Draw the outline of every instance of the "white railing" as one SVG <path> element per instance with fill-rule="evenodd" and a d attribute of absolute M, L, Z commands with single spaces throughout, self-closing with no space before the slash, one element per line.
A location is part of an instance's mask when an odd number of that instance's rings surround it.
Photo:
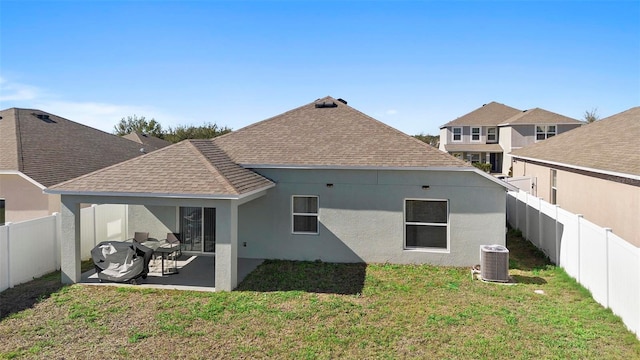
<path fill-rule="evenodd" d="M 522 231 L 524 237 L 545 253 L 553 262 L 561 267 L 572 277 L 590 291 L 594 299 L 602 305 L 609 308 L 617 315 L 621 317 L 626 326 L 640 338 L 640 249 L 614 234 L 610 229 L 600 227 L 583 218 L 583 216 L 574 214 L 548 203 L 521 190 L 520 192 L 509 192 L 507 199 L 507 220 L 511 226 Z"/>
<path fill-rule="evenodd" d="M 0 292 L 6 289 L 60 269 L 60 251 L 61 225 L 60 214 L 56 213 L 50 216 L 16 223 L 8 223 L 0 227 Z M 85 260 L 90 259 L 90 250 L 101 241 L 127 239 L 127 205 L 107 205 L 93 206 L 81 209 L 81 258 Z"/>
<path fill-rule="evenodd" d="M 60 268 L 60 213 L 55 213 L 54 215 L 27 221 L 15 223 L 8 223 L 0 227 L 0 291 L 31 280 L 56 270 Z"/>

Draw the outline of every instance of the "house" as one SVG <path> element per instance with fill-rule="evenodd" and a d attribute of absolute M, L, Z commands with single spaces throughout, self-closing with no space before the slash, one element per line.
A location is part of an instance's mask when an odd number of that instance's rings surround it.
<path fill-rule="evenodd" d="M 137 231 L 149 231 L 151 237 L 162 238 L 168 232 L 180 232 L 183 253 L 215 256 L 215 290 L 232 290 L 238 283 L 238 258 L 262 259 L 318 260 L 332 262 L 424 263 L 464 266 L 477 264 L 480 244 L 505 244 L 506 189 L 514 187 L 420 141 L 374 119 L 348 105 L 345 100 L 326 97 L 214 139 L 183 141 L 156 151 L 48 188 L 47 193 L 62 196 L 62 281 L 77 282 L 80 278 L 79 243 L 79 206 L 84 203 L 128 204 L 132 207 L 129 227 Z"/>
<path fill-rule="evenodd" d="M 472 163 L 491 163 L 491 173 L 509 174 L 511 163 L 511 158 L 509 153 L 513 150 L 538 142 L 578 127 L 584 124 L 577 120 L 539 108 L 522 111 L 497 102 L 491 102 L 440 127 L 440 150 L 448 152 L 454 156 Z"/>
<path fill-rule="evenodd" d="M 628 110 L 555 137 L 546 141 L 513 151 L 511 155 L 514 160 L 513 170 L 514 176 L 525 176 L 537 178 L 537 196 L 570 212 L 583 215 L 586 219 L 602 227 L 611 228 L 613 232 L 636 247 L 640 247 L 640 140 L 640 107 L 635 107 Z"/>
<path fill-rule="evenodd" d="M 138 131 L 135 131 L 128 134 L 121 136 L 124 138 L 138 143 L 149 149 L 153 149 L 153 150 L 162 148 L 171 144 L 170 142 L 148 134 L 143 133 Z"/>
<path fill-rule="evenodd" d="M 50 186 L 129 159 L 141 155 L 140 144 L 63 118 L 40 110 L 15 108 L 0 111 L 0 215 L 1 222 L 17 222 L 46 216 L 60 211 L 60 196 L 53 194 L 43 194 L 42 190 Z M 149 151 L 158 149 L 154 146 L 147 146 Z"/>

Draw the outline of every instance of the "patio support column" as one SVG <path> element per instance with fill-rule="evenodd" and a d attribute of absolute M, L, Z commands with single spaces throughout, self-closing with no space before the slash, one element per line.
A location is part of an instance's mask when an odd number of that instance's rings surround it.
<path fill-rule="evenodd" d="M 81 278 L 80 218 L 80 202 L 62 194 L 61 199 L 61 279 L 62 283 L 68 284 L 80 282 Z"/>
<path fill-rule="evenodd" d="M 225 205 L 216 207 L 216 240 L 215 251 L 216 255 L 215 264 L 215 285 L 216 291 L 232 291 L 237 285 L 237 247 L 238 205 L 236 200 L 229 200 Z"/>

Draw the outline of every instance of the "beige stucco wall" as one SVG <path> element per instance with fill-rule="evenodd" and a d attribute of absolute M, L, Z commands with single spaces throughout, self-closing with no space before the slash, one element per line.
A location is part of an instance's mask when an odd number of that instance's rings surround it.
<path fill-rule="evenodd" d="M 48 195 L 44 194 L 42 189 L 19 175 L 15 174 L 0 174 L 0 198 L 5 199 L 5 222 L 17 222 L 24 221 L 49 215 L 54 212 L 60 212 L 60 199 L 59 195 Z"/>
<path fill-rule="evenodd" d="M 640 247 L 640 187 L 579 174 L 562 170 L 557 170 L 557 204 L 562 208 L 576 214 L 582 214 L 588 220 L 602 227 L 612 228 L 613 233 L 621 237 L 636 247 Z M 532 176 L 537 178 L 537 196 L 542 198 L 546 201 L 550 201 L 550 168 L 517 160 L 514 164 L 514 176 Z"/>

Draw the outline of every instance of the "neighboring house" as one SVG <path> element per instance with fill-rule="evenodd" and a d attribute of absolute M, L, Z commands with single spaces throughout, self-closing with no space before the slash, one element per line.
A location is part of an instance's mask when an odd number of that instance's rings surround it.
<path fill-rule="evenodd" d="M 149 149 L 156 150 L 172 144 L 170 142 L 151 135 L 140 132 L 132 132 L 121 137 L 136 142 L 142 145 L 145 150 Z"/>
<path fill-rule="evenodd" d="M 640 106 L 587 125 L 544 142 L 513 151 L 510 155 L 514 158 L 513 175 L 533 177 L 537 179 L 537 196 L 568 211 L 583 215 L 588 220 L 602 227 L 611 228 L 613 232 L 636 247 L 640 246 Z"/>
<path fill-rule="evenodd" d="M 526 146 L 578 127 L 584 123 L 574 119 L 538 108 L 523 111 L 495 102 L 491 102 L 440 127 L 440 150 L 448 152 L 454 156 L 472 163 L 491 163 L 491 173 L 509 174 L 511 165 L 511 158 L 508 154 L 513 150 Z"/>
<path fill-rule="evenodd" d="M 11 108 L 0 111 L 0 222 L 17 222 L 45 216 L 60 211 L 60 196 L 50 194 L 43 194 L 43 189 L 47 187 L 132 158 L 141 155 L 140 144 L 60 117 L 40 110 Z M 158 148 L 150 146 L 148 150 L 154 150 Z"/>
<path fill-rule="evenodd" d="M 237 286 L 237 258 L 309 260 L 336 262 L 423 263 L 463 266 L 478 264 L 480 244 L 505 244 L 506 189 L 512 186 L 348 106 L 344 100 L 326 97 L 282 114 L 213 139 L 184 141 L 145 155 L 51 187 L 46 193 L 61 195 L 63 204 L 62 272 L 65 283 L 80 281 L 78 217 L 80 203 L 105 203 L 130 204 L 133 213 L 129 217 L 129 231 L 149 231 L 151 237 L 162 238 L 169 232 L 180 232 L 183 253 L 199 255 L 215 254 L 215 288 L 229 291 Z"/>

